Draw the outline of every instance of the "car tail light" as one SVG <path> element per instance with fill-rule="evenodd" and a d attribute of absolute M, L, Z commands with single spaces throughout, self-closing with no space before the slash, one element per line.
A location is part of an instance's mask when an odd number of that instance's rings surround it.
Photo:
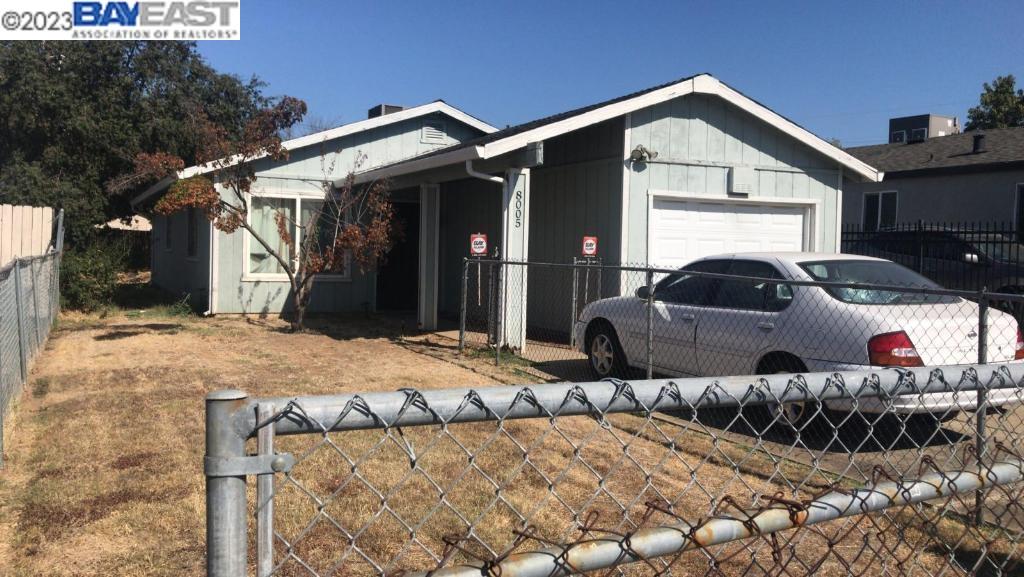
<path fill-rule="evenodd" d="M 912 341 L 904 331 L 876 335 L 868 341 L 868 348 L 870 364 L 880 366 L 891 366 L 914 367 L 923 366 L 923 362 Z"/>
<path fill-rule="evenodd" d="M 1024 359 L 1024 334 L 1018 326 L 1016 341 L 1015 353 L 1014 358 L 1016 360 Z"/>

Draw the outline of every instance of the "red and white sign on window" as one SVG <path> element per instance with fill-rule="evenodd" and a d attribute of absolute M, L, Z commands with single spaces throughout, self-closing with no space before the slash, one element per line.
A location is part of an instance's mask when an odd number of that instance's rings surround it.
<path fill-rule="evenodd" d="M 487 238 L 486 234 L 477 233 L 477 234 L 470 234 L 470 254 L 473 256 L 485 256 L 487 253 Z"/>
<path fill-rule="evenodd" d="M 582 244 L 582 254 L 586 257 L 593 257 L 597 256 L 598 244 L 598 237 L 594 236 L 584 236 Z"/>

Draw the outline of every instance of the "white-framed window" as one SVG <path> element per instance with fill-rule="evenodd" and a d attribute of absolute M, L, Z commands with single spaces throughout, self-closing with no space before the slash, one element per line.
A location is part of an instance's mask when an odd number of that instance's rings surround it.
<path fill-rule="evenodd" d="M 893 131 L 891 141 L 893 143 L 904 143 L 906 140 L 906 132 L 902 130 L 898 131 Z"/>
<path fill-rule="evenodd" d="M 187 244 L 186 257 L 193 259 L 197 257 L 198 253 L 198 208 L 191 207 L 186 210 L 187 230 Z"/>
<path fill-rule="evenodd" d="M 163 216 L 164 242 L 164 249 L 170 252 L 173 248 L 173 216 L 169 214 Z"/>
<path fill-rule="evenodd" d="M 431 144 L 447 144 L 446 122 L 435 120 L 430 120 L 423 123 L 421 131 L 421 142 Z"/>
<path fill-rule="evenodd" d="M 270 245 L 274 253 L 284 255 L 288 253 L 288 245 L 281 237 L 277 215 L 281 215 L 287 233 L 298 245 L 302 240 L 302 231 L 308 222 L 318 214 L 324 201 L 321 196 L 314 197 L 299 195 L 282 195 L 257 193 L 250 195 L 249 202 L 248 222 L 255 232 Z M 287 275 L 277 258 L 261 243 L 250 234 L 246 232 L 244 246 L 244 280 L 287 280 Z M 351 279 L 351 255 L 346 253 L 342 272 L 317 274 L 317 280 L 334 281 L 347 281 Z M 321 227 L 320 234 L 323 243 L 329 242 L 328 236 L 334 232 Z M 296 246 L 296 256 L 300 251 L 302 246 Z"/>
<path fill-rule="evenodd" d="M 898 202 L 898 191 L 880 191 L 878 192 L 864 192 L 862 222 L 863 230 L 872 231 L 894 226 L 897 222 Z"/>
<path fill-rule="evenodd" d="M 911 133 L 911 139 L 916 142 L 926 140 L 928 136 L 928 128 L 914 128 Z"/>

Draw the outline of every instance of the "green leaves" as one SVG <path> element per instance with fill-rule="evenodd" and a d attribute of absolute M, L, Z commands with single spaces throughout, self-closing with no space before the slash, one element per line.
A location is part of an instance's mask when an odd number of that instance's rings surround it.
<path fill-rule="evenodd" d="M 992 128 L 1002 128 L 1024 126 L 1024 91 L 1016 88 L 1014 75 L 998 76 L 991 84 L 985 82 L 984 90 L 980 96 L 979 106 L 971 108 L 968 113 L 968 121 L 964 129 L 969 130 Z"/>

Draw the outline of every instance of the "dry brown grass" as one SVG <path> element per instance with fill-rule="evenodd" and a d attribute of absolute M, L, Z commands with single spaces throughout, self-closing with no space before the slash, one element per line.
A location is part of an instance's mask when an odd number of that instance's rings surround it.
<path fill-rule="evenodd" d="M 262 396 L 484 385 L 522 379 L 519 373 L 457 359 L 448 343 L 420 339 L 397 344 L 401 325 L 350 319 L 322 327 L 322 333 L 283 334 L 284 323 L 240 319 L 136 318 L 115 315 L 108 318 L 66 316 L 39 360 L 7 437 L 7 467 L 0 475 L 0 562 L 13 575 L 198 575 L 204 572 L 204 524 L 202 399 L 211 389 L 238 388 Z M 716 496 L 729 493 L 742 502 L 777 489 L 772 475 L 798 478 L 808 473 L 731 443 L 716 444 L 699 432 L 630 415 L 618 415 L 607 428 L 588 418 L 558 419 L 556 429 L 546 420 L 472 425 L 393 431 L 387 436 L 371 431 L 330 436 L 352 458 L 362 458 L 356 478 L 345 460 L 314 436 L 278 438 L 277 448 L 298 454 L 313 449 L 276 496 L 276 517 L 282 534 L 297 541 L 293 552 L 318 569 L 342 566 L 337 575 L 369 573 L 369 564 L 352 551 L 340 531 L 324 517 L 314 524 L 316 506 L 298 485 L 324 499 L 324 512 L 348 530 L 365 528 L 358 541 L 360 551 L 379 564 L 401 556 L 390 568 L 431 568 L 443 536 L 466 530 L 459 516 L 478 517 L 476 537 L 498 549 L 509 543 L 524 514 L 540 535 L 560 542 L 578 536 L 573 515 L 597 511 L 600 528 L 623 530 L 643 521 L 644 501 L 668 496 L 681 516 L 694 521 L 710 514 Z M 947 564 L 933 540 L 912 527 L 897 540 L 889 518 L 874 516 L 784 535 L 773 550 L 791 574 L 805 574 L 818 558 L 826 561 L 814 572 L 829 576 L 865 572 L 924 574 Z M 726 575 L 772 572 L 773 543 L 765 539 L 714 550 Z M 694 551 L 677 562 L 682 574 L 708 574 L 707 554 Z M 833 479 L 815 474 L 799 496 L 806 496 L 828 485 Z M 296 563 L 287 563 L 283 574 L 305 574 Z M 729 463 L 746 457 L 741 475 Z M 416 527 L 415 539 L 395 516 Z M 960 525 L 945 523 L 942 530 L 955 533 Z M 375 491 L 388 494 L 386 511 Z M 408 456 L 408 446 L 416 452 L 415 469 Z M 441 507 L 435 482 L 446 494 Z M 531 447 L 528 460 L 517 444 Z M 458 444 L 476 455 L 472 462 Z"/>

